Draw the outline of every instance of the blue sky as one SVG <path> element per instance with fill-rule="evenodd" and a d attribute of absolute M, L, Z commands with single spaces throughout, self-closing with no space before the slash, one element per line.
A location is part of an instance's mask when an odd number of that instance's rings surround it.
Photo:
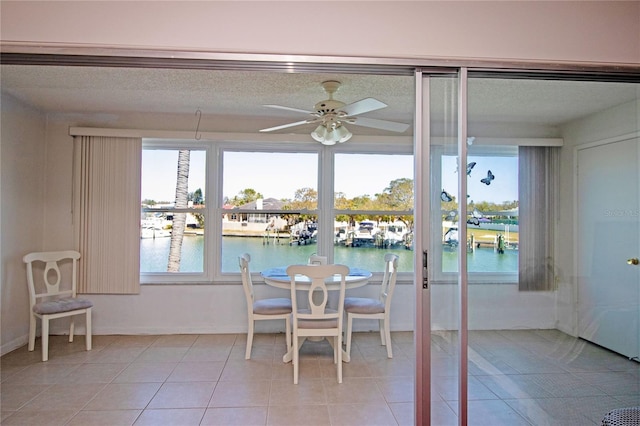
<path fill-rule="evenodd" d="M 252 188 L 268 197 L 279 198 L 293 198 L 295 190 L 306 187 L 317 188 L 317 168 L 316 153 L 268 153 L 226 152 L 225 158 L 223 194 L 231 198 L 246 188 Z M 372 196 L 383 191 L 392 180 L 400 178 L 413 179 L 413 157 L 409 155 L 387 155 L 337 154 L 335 168 L 336 191 L 345 193 L 348 198 L 366 194 Z M 468 181 L 468 191 L 474 201 L 504 202 L 517 199 L 517 157 L 476 157 L 470 156 L 468 160 L 476 162 Z M 143 153 L 143 168 L 142 197 L 162 201 L 173 201 L 175 197 L 175 184 L 177 169 L 177 151 L 160 150 L 150 151 L 146 149 Z M 191 158 L 189 191 L 193 192 L 198 188 L 204 188 L 205 176 L 205 151 L 192 151 Z M 443 157 L 443 188 L 451 194 L 456 195 L 457 178 L 455 157 Z M 480 183 L 480 179 L 487 176 L 488 169 L 496 176 L 489 186 Z M 438 194 L 442 188 L 437 188 Z"/>
<path fill-rule="evenodd" d="M 518 199 L 518 157 L 491 156 L 468 156 L 468 163 L 476 162 L 468 178 L 467 185 L 469 200 L 476 202 L 485 201 L 499 203 Z M 456 157 L 450 156 L 444 156 L 442 162 L 442 171 L 443 189 L 452 195 L 456 196 L 458 175 L 456 171 Z M 495 178 L 487 185 L 481 182 L 481 179 L 486 178 L 489 169 Z"/>

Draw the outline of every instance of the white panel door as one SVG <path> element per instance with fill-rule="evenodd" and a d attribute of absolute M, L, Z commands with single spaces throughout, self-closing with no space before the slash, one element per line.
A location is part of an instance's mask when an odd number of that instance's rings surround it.
<path fill-rule="evenodd" d="M 578 274 L 579 336 L 631 358 L 638 357 L 640 353 L 640 267 L 627 260 L 640 257 L 639 196 L 639 176 L 638 161 L 640 140 L 636 135 L 578 149 L 577 198 L 577 267 Z"/>

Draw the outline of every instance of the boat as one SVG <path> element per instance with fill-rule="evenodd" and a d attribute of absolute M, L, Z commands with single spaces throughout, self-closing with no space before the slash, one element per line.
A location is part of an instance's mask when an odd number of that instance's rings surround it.
<path fill-rule="evenodd" d="M 150 238 L 165 238 L 171 236 L 171 231 L 169 230 L 152 227 L 142 227 L 141 230 L 141 238 L 145 239 Z"/>
<path fill-rule="evenodd" d="M 408 232 L 407 226 L 401 222 L 396 222 L 386 225 L 381 225 L 378 234 L 382 246 L 387 247 L 391 247 L 399 245 L 404 244 L 406 237 L 405 237 Z"/>
<path fill-rule="evenodd" d="M 353 238 L 353 246 L 358 246 L 366 244 L 374 245 L 376 236 L 380 231 L 375 221 L 363 220 L 358 225 L 354 233 Z"/>
<path fill-rule="evenodd" d="M 290 235 L 289 245 L 297 244 L 298 245 L 303 245 L 310 244 L 316 242 L 317 234 L 318 234 L 317 227 L 317 223 L 309 222 L 302 221 L 292 226 L 289 231 Z"/>
<path fill-rule="evenodd" d="M 141 235 L 140 235 L 142 239 L 159 238 L 165 238 L 171 236 L 171 231 L 165 228 L 163 220 L 159 218 L 143 219 L 141 225 Z"/>

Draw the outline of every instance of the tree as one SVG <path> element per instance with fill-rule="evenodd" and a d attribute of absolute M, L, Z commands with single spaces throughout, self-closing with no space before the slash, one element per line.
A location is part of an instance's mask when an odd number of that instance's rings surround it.
<path fill-rule="evenodd" d="M 257 200 L 265 197 L 262 194 L 251 188 L 247 188 L 239 192 L 231 201 L 232 204 L 236 206 L 240 206 Z"/>
<path fill-rule="evenodd" d="M 388 187 L 384 189 L 383 193 L 376 196 L 382 208 L 384 205 L 384 210 L 412 210 L 414 202 L 413 189 L 413 180 L 406 178 L 402 178 L 391 181 Z"/>
<path fill-rule="evenodd" d="M 171 236 L 169 256 L 167 272 L 179 272 L 181 259 L 181 251 L 184 234 L 186 219 L 186 213 L 180 213 L 176 212 L 173 216 L 173 222 Z M 188 207 L 188 183 L 190 159 L 190 150 L 179 150 L 178 155 L 177 175 L 176 186 L 175 209 Z"/>
<path fill-rule="evenodd" d="M 414 200 L 413 189 L 413 180 L 406 178 L 402 178 L 391 181 L 388 187 L 384 189 L 381 194 L 376 194 L 376 206 L 378 210 L 403 210 L 408 211 L 413 209 Z M 404 223 L 409 227 L 413 224 L 412 216 L 400 216 L 395 219 Z M 381 219 L 390 221 L 393 220 L 390 215 L 389 217 L 384 217 Z"/>
<path fill-rule="evenodd" d="M 200 205 L 204 204 L 204 200 L 201 188 L 199 188 L 194 191 L 195 192 L 189 193 L 188 200 L 193 202 L 194 205 Z"/>
<path fill-rule="evenodd" d="M 346 194 L 343 192 L 337 192 L 334 196 L 334 204 L 336 209 L 341 210 L 349 210 L 351 207 L 351 201 L 346 198 Z M 337 221 L 350 221 L 350 217 L 347 215 L 339 215 L 335 217 Z"/>
<path fill-rule="evenodd" d="M 318 195 L 317 191 L 312 188 L 302 188 L 295 191 L 294 198 L 290 205 L 295 209 L 302 210 L 313 210 L 317 208 Z"/>
<path fill-rule="evenodd" d="M 301 188 L 295 191 L 294 198 L 289 205 L 291 209 L 296 210 L 313 210 L 317 209 L 318 197 L 317 191 L 312 188 Z M 317 216 L 301 215 L 296 219 L 300 220 L 304 220 L 317 221 Z"/>

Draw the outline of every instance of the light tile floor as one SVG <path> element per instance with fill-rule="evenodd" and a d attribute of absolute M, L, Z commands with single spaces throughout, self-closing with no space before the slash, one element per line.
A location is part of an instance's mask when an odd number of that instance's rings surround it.
<path fill-rule="evenodd" d="M 255 336 L 251 360 L 244 360 L 246 335 L 94 336 L 94 350 L 85 352 L 83 335 L 70 345 L 64 336 L 51 336 L 49 362 L 41 363 L 39 339 L 34 352 L 28 352 L 25 346 L 2 357 L 0 361 L 0 423 L 4 425 L 178 425 L 412 425 L 414 421 L 414 346 L 412 332 L 392 332 L 394 359 L 388 359 L 377 333 L 355 333 L 351 363 L 344 363 L 344 382 L 338 385 L 330 346 L 325 342 L 308 342 L 301 348 L 300 383 L 293 386 L 291 364 L 281 363 L 285 346 L 283 334 L 261 334 Z M 608 411 L 615 408 L 640 405 L 640 364 L 557 331 L 476 331 L 470 333 L 469 364 L 469 425 L 598 425 Z M 434 332 L 432 336 L 432 367 L 431 404 L 433 425 L 456 425 L 458 409 L 456 351 L 457 339 L 454 332 Z"/>

